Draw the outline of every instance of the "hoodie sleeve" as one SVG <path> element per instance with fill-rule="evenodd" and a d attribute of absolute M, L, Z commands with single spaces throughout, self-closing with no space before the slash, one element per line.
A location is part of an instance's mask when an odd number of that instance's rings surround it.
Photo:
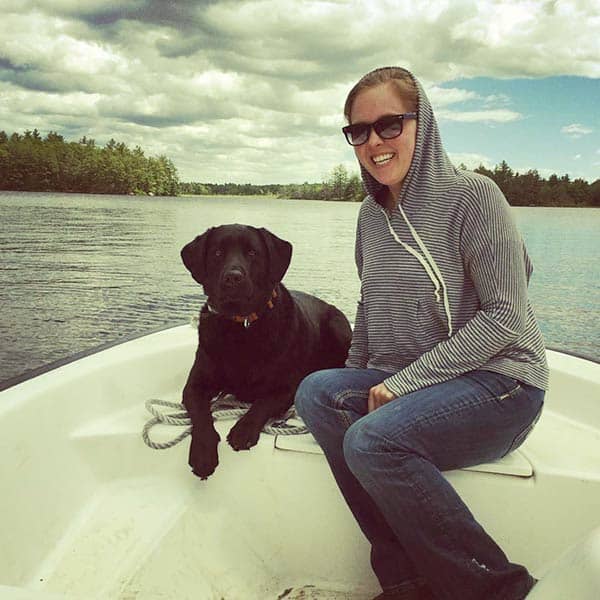
<path fill-rule="evenodd" d="M 368 360 L 367 341 L 367 329 L 365 321 L 363 302 L 361 298 L 358 303 L 353 330 L 352 340 L 345 366 L 349 368 L 366 368 Z"/>
<path fill-rule="evenodd" d="M 361 290 L 361 297 L 358 302 L 355 320 L 353 330 L 352 340 L 345 366 L 349 368 L 366 368 L 368 360 L 368 344 L 367 327 Z M 362 254 L 360 228 L 360 218 L 357 226 L 355 246 L 355 258 L 359 279 L 362 279 L 362 264 L 363 266 Z"/>
<path fill-rule="evenodd" d="M 434 384 L 441 383 L 482 366 L 520 336 L 525 331 L 528 309 L 527 288 L 531 267 L 520 235 L 513 220 L 508 203 L 496 185 L 481 185 L 479 202 L 470 202 L 463 220 L 461 235 L 461 250 L 463 266 L 476 289 L 479 300 L 479 309 L 468 323 L 450 337 L 442 341 L 409 365 L 385 380 L 386 387 L 399 396 Z"/>

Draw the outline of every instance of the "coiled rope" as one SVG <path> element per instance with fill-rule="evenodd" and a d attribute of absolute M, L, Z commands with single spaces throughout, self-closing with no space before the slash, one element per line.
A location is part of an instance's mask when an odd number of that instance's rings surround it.
<path fill-rule="evenodd" d="M 180 403 L 156 399 L 150 399 L 145 402 L 146 409 L 154 416 L 144 425 L 142 436 L 146 445 L 154 449 L 167 449 L 173 447 L 192 433 L 191 421 L 184 405 Z M 238 418 L 245 414 L 248 410 L 250 405 L 242 402 L 227 394 L 219 394 L 211 401 L 211 412 L 215 420 L 222 420 Z M 287 423 L 288 419 L 300 420 L 292 406 L 281 418 L 270 419 L 265 425 L 261 431 L 273 435 L 294 435 L 307 433 L 308 429 L 303 424 L 295 425 Z M 149 435 L 151 428 L 158 424 L 186 427 L 182 432 L 172 439 L 166 442 L 157 442 L 152 440 Z M 177 411 L 167 413 L 160 410 L 158 406 Z"/>

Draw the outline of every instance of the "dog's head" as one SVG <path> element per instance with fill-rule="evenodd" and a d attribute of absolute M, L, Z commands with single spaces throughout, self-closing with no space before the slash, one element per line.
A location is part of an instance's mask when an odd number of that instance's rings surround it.
<path fill-rule="evenodd" d="M 288 242 L 279 238 L 266 229 L 244 225 L 232 224 L 211 228 L 183 247 L 181 255 L 184 264 L 197 282 L 201 284 L 211 306 L 218 312 L 228 316 L 249 314 L 260 309 L 270 300 L 273 289 L 282 279 L 291 261 L 292 245 Z"/>

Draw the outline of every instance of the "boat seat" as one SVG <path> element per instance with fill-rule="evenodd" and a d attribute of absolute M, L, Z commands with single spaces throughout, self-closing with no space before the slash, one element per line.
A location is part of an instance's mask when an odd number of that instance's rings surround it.
<path fill-rule="evenodd" d="M 528 600 L 562 600 L 566 599 L 589 600 L 597 600 L 599 596 L 600 584 L 600 526 L 592 531 L 580 541 L 572 546 L 550 565 L 545 573 L 541 574 L 539 582 L 527 596 Z"/>
<path fill-rule="evenodd" d="M 517 449 L 499 460 L 465 468 L 465 470 L 514 476 L 526 478 L 532 477 L 534 473 L 533 465 L 530 462 L 519 449 Z M 311 434 L 302 434 L 300 435 L 276 435 L 274 441 L 274 446 L 276 450 L 315 454 L 322 454 L 324 453 Z"/>

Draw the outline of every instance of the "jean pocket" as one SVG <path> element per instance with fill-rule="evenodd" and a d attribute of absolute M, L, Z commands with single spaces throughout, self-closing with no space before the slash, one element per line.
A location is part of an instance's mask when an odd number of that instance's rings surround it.
<path fill-rule="evenodd" d="M 463 377 L 467 378 L 474 382 L 484 390 L 492 397 L 501 402 L 516 396 L 522 392 L 522 386 L 519 381 L 506 375 L 490 371 L 481 370 L 477 370 L 466 373 Z"/>
<path fill-rule="evenodd" d="M 524 428 L 521 432 L 516 435 L 508 449 L 504 455 L 505 456 L 509 454 L 521 446 L 527 438 L 539 420 L 541 416 L 543 408 L 543 403 L 529 425 Z"/>

